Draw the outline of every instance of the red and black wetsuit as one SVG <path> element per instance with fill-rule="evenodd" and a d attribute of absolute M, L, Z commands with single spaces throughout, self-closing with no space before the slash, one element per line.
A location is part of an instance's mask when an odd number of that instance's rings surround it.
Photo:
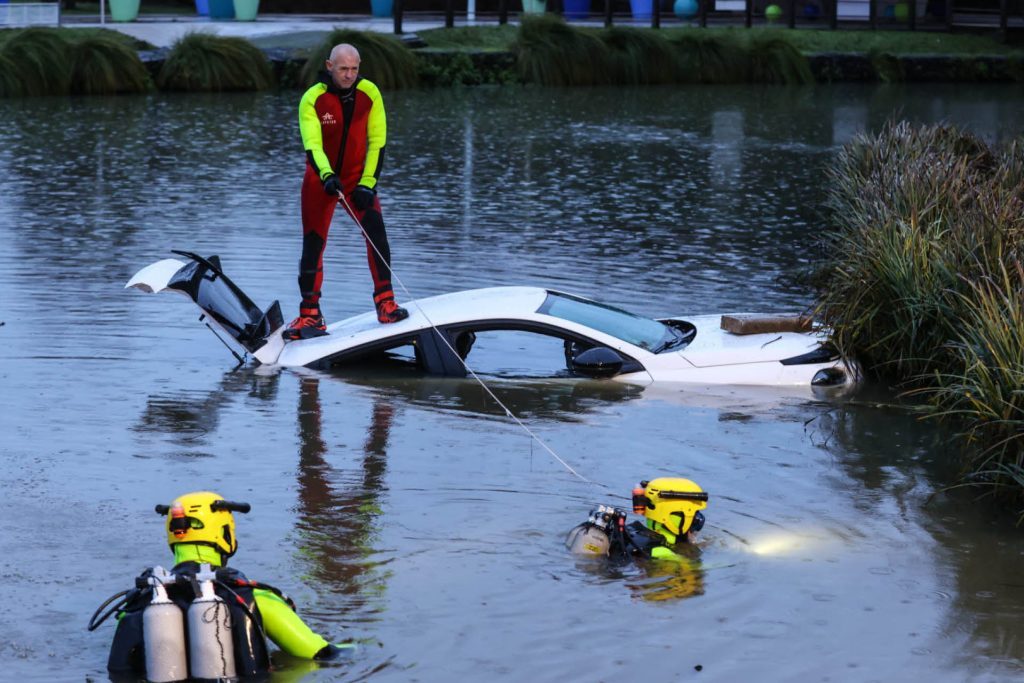
<path fill-rule="evenodd" d="M 337 197 L 325 193 L 322 182 L 333 173 L 339 178 L 349 206 L 367 233 L 367 257 L 374 285 L 374 303 L 393 297 L 390 266 L 391 255 L 378 198 L 364 212 L 354 208 L 351 194 L 359 184 L 375 190 L 383 162 L 386 139 L 386 117 L 382 97 L 376 85 L 360 76 L 348 90 L 340 90 L 325 71 L 317 83 L 306 91 L 299 104 L 299 124 L 307 161 L 301 192 L 301 210 L 303 233 L 303 246 L 298 280 L 303 308 L 319 308 L 323 275 L 323 255 L 332 218 L 338 202 Z"/>

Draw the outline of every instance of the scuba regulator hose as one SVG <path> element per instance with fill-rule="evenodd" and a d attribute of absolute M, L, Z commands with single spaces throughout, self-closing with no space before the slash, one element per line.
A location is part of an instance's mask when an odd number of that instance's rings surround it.
<path fill-rule="evenodd" d="M 130 589 L 118 593 L 112 596 L 102 603 L 97 609 L 90 620 L 88 626 L 88 631 L 92 632 L 97 628 L 114 613 L 122 609 L 128 603 L 132 593 L 138 589 Z M 97 620 L 98 615 L 110 604 L 120 598 L 125 598 L 120 602 L 109 609 L 102 617 Z"/>

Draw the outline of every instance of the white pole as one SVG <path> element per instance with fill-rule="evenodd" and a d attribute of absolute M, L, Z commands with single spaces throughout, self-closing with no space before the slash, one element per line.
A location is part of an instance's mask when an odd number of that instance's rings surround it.
<path fill-rule="evenodd" d="M 468 3 L 467 8 L 467 23 L 472 24 L 475 20 L 475 14 L 476 0 L 467 0 Z"/>
<path fill-rule="evenodd" d="M 101 25 L 105 25 L 105 0 L 100 0 L 100 21 Z"/>

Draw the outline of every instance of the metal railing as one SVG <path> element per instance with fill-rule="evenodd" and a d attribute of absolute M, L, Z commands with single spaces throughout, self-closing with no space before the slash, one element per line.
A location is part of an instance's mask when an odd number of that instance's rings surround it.
<path fill-rule="evenodd" d="M 513 18 L 535 14 L 538 6 L 571 22 L 600 23 L 610 27 L 616 22 L 660 28 L 665 19 L 673 24 L 706 27 L 710 24 L 741 25 L 770 24 L 789 27 L 858 28 L 912 30 L 925 29 L 950 31 L 956 26 L 989 28 L 1005 32 L 1009 28 L 1024 29 L 1024 18 L 1019 10 L 1011 10 L 1011 0 L 998 0 L 998 9 L 984 10 L 955 6 L 953 0 L 786 0 L 697 0 L 690 15 L 679 17 L 662 7 L 664 0 L 648 0 L 646 12 L 642 14 L 615 12 L 616 0 L 592 0 L 587 11 L 582 13 L 574 7 L 567 11 L 566 4 L 574 0 L 545 0 L 525 0 L 498 0 L 496 13 L 475 11 L 475 0 L 467 0 L 456 12 L 456 4 L 463 4 L 460 0 L 443 0 L 444 27 L 454 27 L 457 17 L 480 25 L 482 19 L 494 17 L 501 26 Z M 419 12 L 405 13 L 405 0 L 393 0 L 394 33 L 403 34 L 403 19 L 423 14 Z M 782 11 L 778 17 L 768 17 L 765 8 L 770 5 L 776 6 Z M 436 8 L 428 14 L 437 17 Z"/>

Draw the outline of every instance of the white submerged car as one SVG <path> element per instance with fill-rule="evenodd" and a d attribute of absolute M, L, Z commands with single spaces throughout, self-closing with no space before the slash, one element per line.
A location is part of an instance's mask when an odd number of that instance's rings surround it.
<path fill-rule="evenodd" d="M 704 384 L 791 386 L 850 386 L 860 379 L 856 364 L 840 357 L 828 342 L 826 330 L 814 327 L 806 318 L 707 315 L 654 320 L 573 295 L 537 287 L 493 287 L 451 293 L 404 303 L 410 317 L 397 323 L 381 325 L 373 311 L 327 325 L 327 335 L 291 341 L 283 340 L 284 321 L 277 301 L 263 313 L 222 271 L 219 260 L 176 251 L 190 260 L 164 259 L 138 271 L 126 285 L 148 292 L 177 291 L 196 303 L 211 323 L 236 342 L 261 365 L 320 368 L 355 363 L 410 347 L 417 366 L 430 375 L 465 376 L 477 333 L 500 330 L 532 333 L 562 340 L 566 366 L 572 373 L 592 378 L 607 377 L 629 382 L 682 382 Z"/>

